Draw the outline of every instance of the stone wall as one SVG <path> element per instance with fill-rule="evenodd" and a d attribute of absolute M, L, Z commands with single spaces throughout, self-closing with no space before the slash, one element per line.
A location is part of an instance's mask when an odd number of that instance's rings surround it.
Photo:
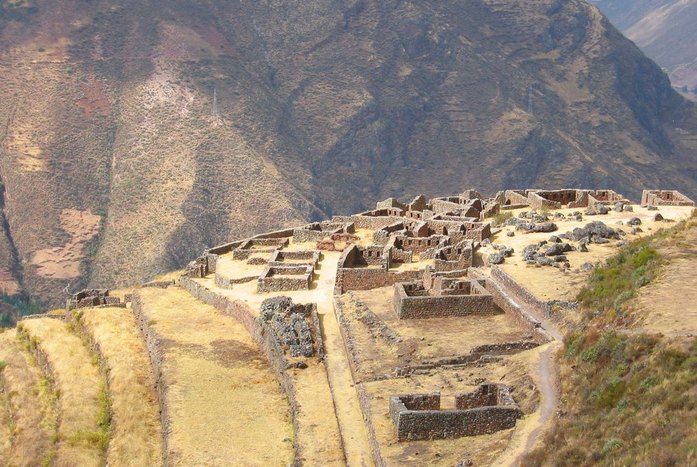
<path fill-rule="evenodd" d="M 120 298 L 109 295 L 109 290 L 105 289 L 86 289 L 74 294 L 66 301 L 66 309 L 69 311 L 76 308 L 108 306 L 121 307 L 125 307 L 125 304 L 121 303 Z"/>
<path fill-rule="evenodd" d="M 166 464 L 168 451 L 169 435 L 171 431 L 171 420 L 167 403 L 167 391 L 168 387 L 162 376 L 163 354 L 162 345 L 162 339 L 155 331 L 150 324 L 144 313 L 140 297 L 137 293 L 132 296 L 132 310 L 137 325 L 143 338 L 148 354 L 152 369 L 152 373 L 155 383 L 155 388 L 158 395 L 158 400 L 160 407 L 160 417 L 162 428 L 163 460 Z M 192 280 L 184 276 L 188 280 Z"/>
<path fill-rule="evenodd" d="M 316 265 L 319 261 L 321 257 L 321 253 L 317 250 L 290 251 L 276 250 L 269 259 L 269 264 L 274 265 L 297 264 L 309 264 Z"/>
<path fill-rule="evenodd" d="M 494 266 L 492 270 L 492 280 L 486 277 L 483 272 L 476 268 L 469 269 L 467 273 L 469 277 L 485 281 L 485 288 L 493 296 L 495 304 L 513 319 L 531 332 L 536 342 L 541 343 L 551 340 L 549 333 L 541 327 L 541 322 L 523 308 L 523 304 L 533 309 L 543 317 L 547 309 L 544 303 L 537 299 L 498 267 Z"/>
<path fill-rule="evenodd" d="M 448 213 L 456 210 L 461 207 L 460 203 L 458 202 L 458 198 L 450 197 L 452 198 L 439 198 L 431 200 L 431 207 L 435 214 Z"/>
<path fill-rule="evenodd" d="M 257 293 L 299 290 L 309 290 L 313 279 L 314 269 L 313 265 L 273 266 L 269 265 L 259 277 L 257 281 Z"/>
<path fill-rule="evenodd" d="M 381 287 L 390 286 L 398 282 L 408 282 L 416 280 L 421 276 L 421 272 L 416 270 L 399 272 L 395 271 L 390 271 L 380 268 L 338 268 L 337 273 L 334 292 L 339 295 L 352 290 L 367 290 Z"/>
<path fill-rule="evenodd" d="M 648 206 L 695 206 L 695 202 L 680 192 L 673 190 L 643 190 L 641 201 L 641 205 Z"/>
<path fill-rule="evenodd" d="M 326 221 L 328 222 L 313 223 L 293 230 L 293 237 L 294 241 L 299 243 L 306 242 L 315 242 L 321 240 L 334 234 L 345 233 L 351 234 L 355 232 L 355 228 L 353 222 L 336 222 Z"/>
<path fill-rule="evenodd" d="M 214 275 L 214 281 L 215 285 L 221 288 L 227 289 L 231 289 L 236 284 L 240 284 L 250 282 L 258 279 L 258 275 L 242 277 L 233 279 L 216 272 Z"/>
<path fill-rule="evenodd" d="M 401 221 L 405 218 L 398 215 L 371 215 L 367 213 L 364 213 L 348 217 L 349 221 L 354 223 L 355 228 L 360 228 L 376 230 Z"/>
<path fill-rule="evenodd" d="M 420 254 L 429 249 L 437 247 L 448 238 L 441 235 L 434 235 L 426 237 L 411 237 L 400 235 L 396 237 L 395 246 L 400 249 Z"/>
<path fill-rule="evenodd" d="M 373 242 L 377 244 L 384 244 L 387 242 L 390 235 L 395 232 L 401 231 L 406 229 L 404 222 L 396 222 L 375 231 L 373 235 Z"/>
<path fill-rule="evenodd" d="M 394 292 L 393 305 L 395 313 L 402 319 L 423 319 L 439 317 L 479 315 L 489 315 L 499 312 L 494 303 L 493 296 L 474 280 L 470 284 L 471 289 L 469 294 L 458 294 L 430 295 L 426 289 L 415 283 L 410 284 L 398 283 L 394 285 Z M 410 285 L 418 285 L 423 294 L 410 293 L 406 287 Z"/>
<path fill-rule="evenodd" d="M 478 397 L 471 394 L 456 394 L 456 405 L 468 407 L 454 410 L 440 410 L 440 392 L 392 396 L 389 402 L 389 413 L 395 425 L 398 441 L 444 439 L 487 434 L 514 427 L 518 418 L 522 418 L 522 412 L 510 396 L 508 388 L 503 385 L 484 385 L 485 389 L 480 386 L 474 393 L 499 391 L 508 392 L 509 397 Z M 496 405 L 487 405 L 469 406 L 475 403 L 487 404 L 494 401 Z M 498 403 L 503 401 L 507 402 L 506 406 Z"/>
<path fill-rule="evenodd" d="M 283 229 L 275 231 L 263 233 L 253 236 L 252 239 L 261 239 L 284 238 L 289 238 L 293 236 L 294 229 L 290 228 L 288 229 Z"/>

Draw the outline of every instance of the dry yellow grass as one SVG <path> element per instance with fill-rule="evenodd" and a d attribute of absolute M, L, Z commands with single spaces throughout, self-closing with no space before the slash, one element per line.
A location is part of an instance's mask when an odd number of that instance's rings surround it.
<path fill-rule="evenodd" d="M 9 410 L 9 397 L 3 381 L 3 373 L 0 373 L 0 459 L 5 459 L 9 458 L 11 451 L 12 420 Z M 4 367 L 7 363 L 3 359 L 8 341 L 5 335 L 6 333 L 0 334 L 0 366 Z M 4 368 L 0 368 L 0 372 L 4 372 Z"/>
<path fill-rule="evenodd" d="M 85 309 L 80 320 L 97 345 L 107 371 L 108 385 L 111 403 L 112 429 L 107 458 L 109 465 L 157 465 L 162 463 L 162 433 L 159 412 L 159 407 L 147 351 L 130 310 L 122 308 Z"/>
<path fill-rule="evenodd" d="M 99 427 L 100 415 L 104 413 L 103 381 L 93 357 L 80 339 L 70 331 L 64 321 L 51 318 L 41 318 L 22 321 L 18 327 L 21 332 L 26 333 L 30 343 L 43 353 L 51 368 L 55 388 L 58 392 L 58 404 L 60 414 L 55 465 L 62 466 L 93 466 L 101 465 L 105 434 Z"/>
<path fill-rule="evenodd" d="M 372 465 L 372 457 L 368 436 L 345 349 L 338 322 L 333 309 L 333 289 L 340 252 L 324 252 L 320 266 L 316 271 L 315 284 L 308 290 L 285 291 L 281 294 L 292 298 L 295 303 L 316 303 L 323 334 L 326 353 L 325 364 L 340 433 L 345 456 L 350 465 Z M 244 301 L 252 310 L 260 310 L 261 302 L 265 299 L 280 294 L 276 293 L 256 294 L 256 281 L 234 285 L 231 290 L 218 289 L 211 278 L 198 281 L 206 287 L 215 290 L 231 299 Z M 232 260 L 227 256 L 222 256 L 227 272 L 233 276 L 236 270 L 246 270 L 247 265 L 239 261 Z M 314 419 L 317 421 L 332 415 L 327 407 L 324 413 L 313 411 L 306 412 L 301 416 L 307 416 L 306 421 Z M 364 230 L 363 234 L 367 239 L 368 235 Z"/>
<path fill-rule="evenodd" d="M 694 273 L 695 265 L 697 258 L 697 220 L 691 220 L 688 228 L 677 233 L 669 242 L 659 243 L 658 250 L 667 264 L 660 269 L 657 278 L 645 287 L 640 288 L 634 304 L 643 319 L 641 329 L 650 333 L 655 332 L 670 336 L 692 335 L 697 327 L 697 277 Z M 679 285 L 679 294 L 675 291 Z"/>
<path fill-rule="evenodd" d="M 337 419 L 335 415 L 334 403 L 328 383 L 326 371 L 322 362 L 310 361 L 306 369 L 298 370 L 289 370 L 295 384 L 297 402 L 299 407 L 296 415 L 298 430 L 296 438 L 301 450 L 301 456 L 307 465 L 314 465 L 318 463 L 325 466 L 334 465 L 345 465 L 343 449 Z"/>
<path fill-rule="evenodd" d="M 280 387 L 256 346 L 242 325 L 196 300 L 182 289 L 171 287 L 167 289 L 143 289 L 139 292 L 148 324 L 159 337 L 163 359 L 162 376 L 165 387 L 165 402 L 170 422 L 167 440 L 167 461 L 172 464 L 187 465 L 286 465 L 293 461 L 293 433 L 288 404 Z"/>
<path fill-rule="evenodd" d="M 2 447 L 0 447 L 0 459 L 6 459 L 9 465 L 37 465 L 50 458 L 52 446 L 49 438 L 55 433 L 57 422 L 57 412 L 54 402 L 42 384 L 43 378 L 39 369 L 33 362 L 33 358 L 20 350 L 14 330 L 8 330 L 0 334 L 0 361 L 4 361 L 4 366 L 0 371 L 0 386 L 3 390 L 6 400 L 10 431 L 6 438 L 1 438 L 0 444 L 9 446 L 11 439 L 11 450 L 2 455 Z"/>

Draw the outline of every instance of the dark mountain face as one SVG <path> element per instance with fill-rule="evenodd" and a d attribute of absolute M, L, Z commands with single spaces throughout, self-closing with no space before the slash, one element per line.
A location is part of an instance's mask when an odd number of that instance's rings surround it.
<path fill-rule="evenodd" d="M 0 32 L 0 175 L 4 188 L 4 234 L 0 240 L 1 282 L 7 294 L 22 292 L 56 304 L 67 285 L 70 291 L 86 284 L 112 286 L 134 282 L 182 265 L 204 246 L 236 237 L 329 215 L 357 211 L 391 195 L 452 193 L 471 186 L 489 193 L 503 187 L 548 186 L 609 187 L 637 199 L 642 187 L 670 187 L 697 194 L 697 119 L 694 107 L 672 91 L 668 78 L 593 7 L 582 1 L 523 0 L 439 1 L 109 1 L 52 0 L 1 8 Z"/>
<path fill-rule="evenodd" d="M 651 58 L 667 70 L 673 85 L 687 97 L 697 101 L 697 50 L 694 45 L 697 41 L 697 0 L 592 0 L 626 36 L 633 41 Z"/>

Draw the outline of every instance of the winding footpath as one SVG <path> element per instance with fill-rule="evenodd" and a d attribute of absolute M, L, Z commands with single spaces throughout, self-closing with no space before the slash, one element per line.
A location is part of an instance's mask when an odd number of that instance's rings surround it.
<path fill-rule="evenodd" d="M 533 449 L 549 427 L 556 411 L 559 400 L 559 371 L 555 356 L 562 347 L 563 335 L 550 320 L 536 312 L 517 296 L 506 293 L 504 288 L 492 277 L 488 277 L 491 282 L 513 303 L 523 309 L 540 322 L 552 340 L 539 348 L 537 359 L 536 372 L 533 377 L 541 396 L 539 409 L 535 412 L 522 430 L 516 430 L 507 448 L 492 465 L 520 466 L 522 462 L 522 457 Z"/>

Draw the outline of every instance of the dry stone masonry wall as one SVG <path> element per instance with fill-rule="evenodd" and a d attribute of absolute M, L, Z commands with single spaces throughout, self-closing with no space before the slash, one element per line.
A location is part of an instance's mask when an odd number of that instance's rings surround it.
<path fill-rule="evenodd" d="M 514 427 L 522 412 L 511 396 L 508 386 L 497 384 L 482 384 L 472 393 L 455 394 L 456 410 L 441 410 L 441 396 L 439 392 L 391 396 L 389 402 L 389 413 L 395 426 L 398 441 L 443 439 L 486 434 Z"/>

